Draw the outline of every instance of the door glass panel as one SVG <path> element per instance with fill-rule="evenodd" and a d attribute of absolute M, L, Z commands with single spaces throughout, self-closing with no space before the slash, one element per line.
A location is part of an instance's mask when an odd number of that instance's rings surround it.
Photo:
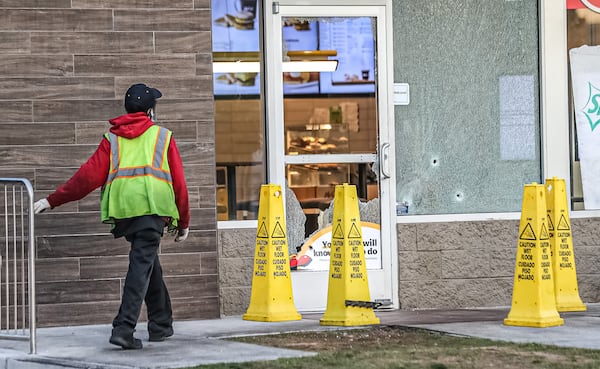
<path fill-rule="evenodd" d="M 370 17 L 282 17 L 282 54 L 284 119 L 285 175 L 292 196 L 287 196 L 288 228 L 288 241 L 293 262 L 295 256 L 299 271 L 327 271 L 329 267 L 329 253 L 335 186 L 344 183 L 355 184 L 360 202 L 359 207 L 367 269 L 381 269 L 379 182 L 377 175 L 378 116 L 377 111 L 375 52 L 375 19 Z"/>
<path fill-rule="evenodd" d="M 296 196 L 307 218 L 305 229 L 305 237 L 309 237 L 331 222 L 331 212 L 324 219 L 322 212 L 330 208 L 334 198 L 335 186 L 339 184 L 348 183 L 356 186 L 358 197 L 362 204 L 378 198 L 378 182 L 372 171 L 371 164 L 361 163 L 332 163 L 330 164 L 304 164 L 288 165 L 286 171 L 288 184 Z M 379 224 L 379 208 L 376 204 L 377 209 L 373 208 L 361 214 L 361 220 Z M 321 216 L 320 220 L 315 216 Z"/>
<path fill-rule="evenodd" d="M 367 17 L 320 17 L 316 18 L 283 18 L 282 36 L 283 40 L 283 84 L 285 116 L 286 154 L 361 153 L 375 153 L 377 145 L 377 119 L 376 104 L 374 19 Z M 338 65 L 333 72 L 311 70 L 320 67 L 320 61 L 327 61 Z M 321 70 L 329 67 L 324 65 Z"/>

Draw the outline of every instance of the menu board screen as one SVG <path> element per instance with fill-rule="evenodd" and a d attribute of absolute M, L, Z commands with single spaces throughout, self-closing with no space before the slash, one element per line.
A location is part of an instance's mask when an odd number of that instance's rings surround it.
<path fill-rule="evenodd" d="M 327 18 L 319 22 L 319 49 L 324 50 L 337 50 L 338 69 L 333 72 L 321 73 L 320 80 L 320 93 L 326 94 L 341 93 L 375 93 L 375 46 L 374 37 L 375 19 L 367 17 L 346 17 L 342 18 Z"/>
<path fill-rule="evenodd" d="M 212 52 L 259 52 L 259 21 L 256 0 L 212 0 Z M 254 72 L 244 72 L 240 73 L 214 73 L 214 95 L 260 95 L 260 81 L 259 74 Z"/>
<path fill-rule="evenodd" d="M 295 18 L 284 18 L 282 28 L 283 45 L 286 51 L 318 50 L 319 41 L 318 40 L 318 28 L 319 24 L 315 21 Z M 311 94 L 309 95 L 319 94 L 319 78 L 322 73 L 316 72 L 283 72 L 283 91 L 284 95 L 301 94 Z"/>
<path fill-rule="evenodd" d="M 282 32 L 284 51 L 317 50 L 336 50 L 337 56 L 329 58 L 338 60 L 337 70 L 333 72 L 291 72 L 283 74 L 283 95 L 353 94 L 375 93 L 375 63 L 374 20 L 369 17 L 340 17 L 290 18 L 283 18 Z M 212 47 L 214 52 L 259 52 L 259 15 L 257 11 L 257 0 L 212 0 Z M 214 95 L 260 95 L 260 75 L 254 71 L 241 73 L 214 73 Z"/>

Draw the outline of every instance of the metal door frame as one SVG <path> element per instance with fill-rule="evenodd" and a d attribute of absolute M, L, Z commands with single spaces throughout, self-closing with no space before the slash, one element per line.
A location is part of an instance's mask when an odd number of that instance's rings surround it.
<path fill-rule="evenodd" d="M 283 44 L 281 34 L 281 16 L 368 16 L 377 18 L 377 94 L 378 116 L 379 124 L 378 141 L 381 217 L 382 270 L 369 270 L 369 281 L 379 280 L 383 282 L 382 295 L 384 300 L 390 300 L 392 308 L 399 308 L 398 297 L 398 260 L 396 231 L 395 144 L 394 113 L 393 97 L 392 26 L 391 3 L 387 1 L 355 2 L 361 5 L 348 5 L 348 3 L 334 0 L 322 1 L 307 0 L 301 1 L 279 1 L 265 0 L 263 9 L 264 19 L 263 45 L 264 55 L 263 71 L 265 78 L 265 113 L 267 146 L 267 181 L 285 187 L 285 166 L 302 159 L 282 155 L 285 151 L 284 132 L 283 92 L 281 54 Z M 319 162 L 326 161 L 336 162 L 349 159 L 347 154 L 345 159 L 329 154 L 326 159 L 321 157 Z M 366 154 L 362 159 L 378 155 Z M 371 293 L 372 299 L 378 299 L 376 294 Z M 361 160 L 361 154 L 353 156 Z"/>

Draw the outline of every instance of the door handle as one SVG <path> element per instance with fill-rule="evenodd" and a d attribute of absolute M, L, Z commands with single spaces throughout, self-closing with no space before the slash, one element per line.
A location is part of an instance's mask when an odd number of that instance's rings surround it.
<path fill-rule="evenodd" d="M 389 166 L 389 153 L 390 143 L 385 143 L 381 145 L 381 148 L 380 157 L 382 179 L 386 179 L 390 178 L 390 174 L 388 166 Z"/>

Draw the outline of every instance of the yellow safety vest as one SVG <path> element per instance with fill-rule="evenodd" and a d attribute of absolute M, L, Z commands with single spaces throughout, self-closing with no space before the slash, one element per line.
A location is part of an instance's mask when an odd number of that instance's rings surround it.
<path fill-rule="evenodd" d="M 102 190 L 101 205 L 101 214 L 103 223 L 115 223 L 115 220 L 131 218 L 146 215 L 155 215 L 168 217 L 172 220 L 168 228 L 176 228 L 179 214 L 176 204 L 171 175 L 167 157 L 168 149 L 172 132 L 165 128 L 153 125 L 141 135 L 132 139 L 121 137 L 109 132 L 104 136 L 109 140 L 111 149 L 110 158 L 110 167 L 107 180 Z"/>

